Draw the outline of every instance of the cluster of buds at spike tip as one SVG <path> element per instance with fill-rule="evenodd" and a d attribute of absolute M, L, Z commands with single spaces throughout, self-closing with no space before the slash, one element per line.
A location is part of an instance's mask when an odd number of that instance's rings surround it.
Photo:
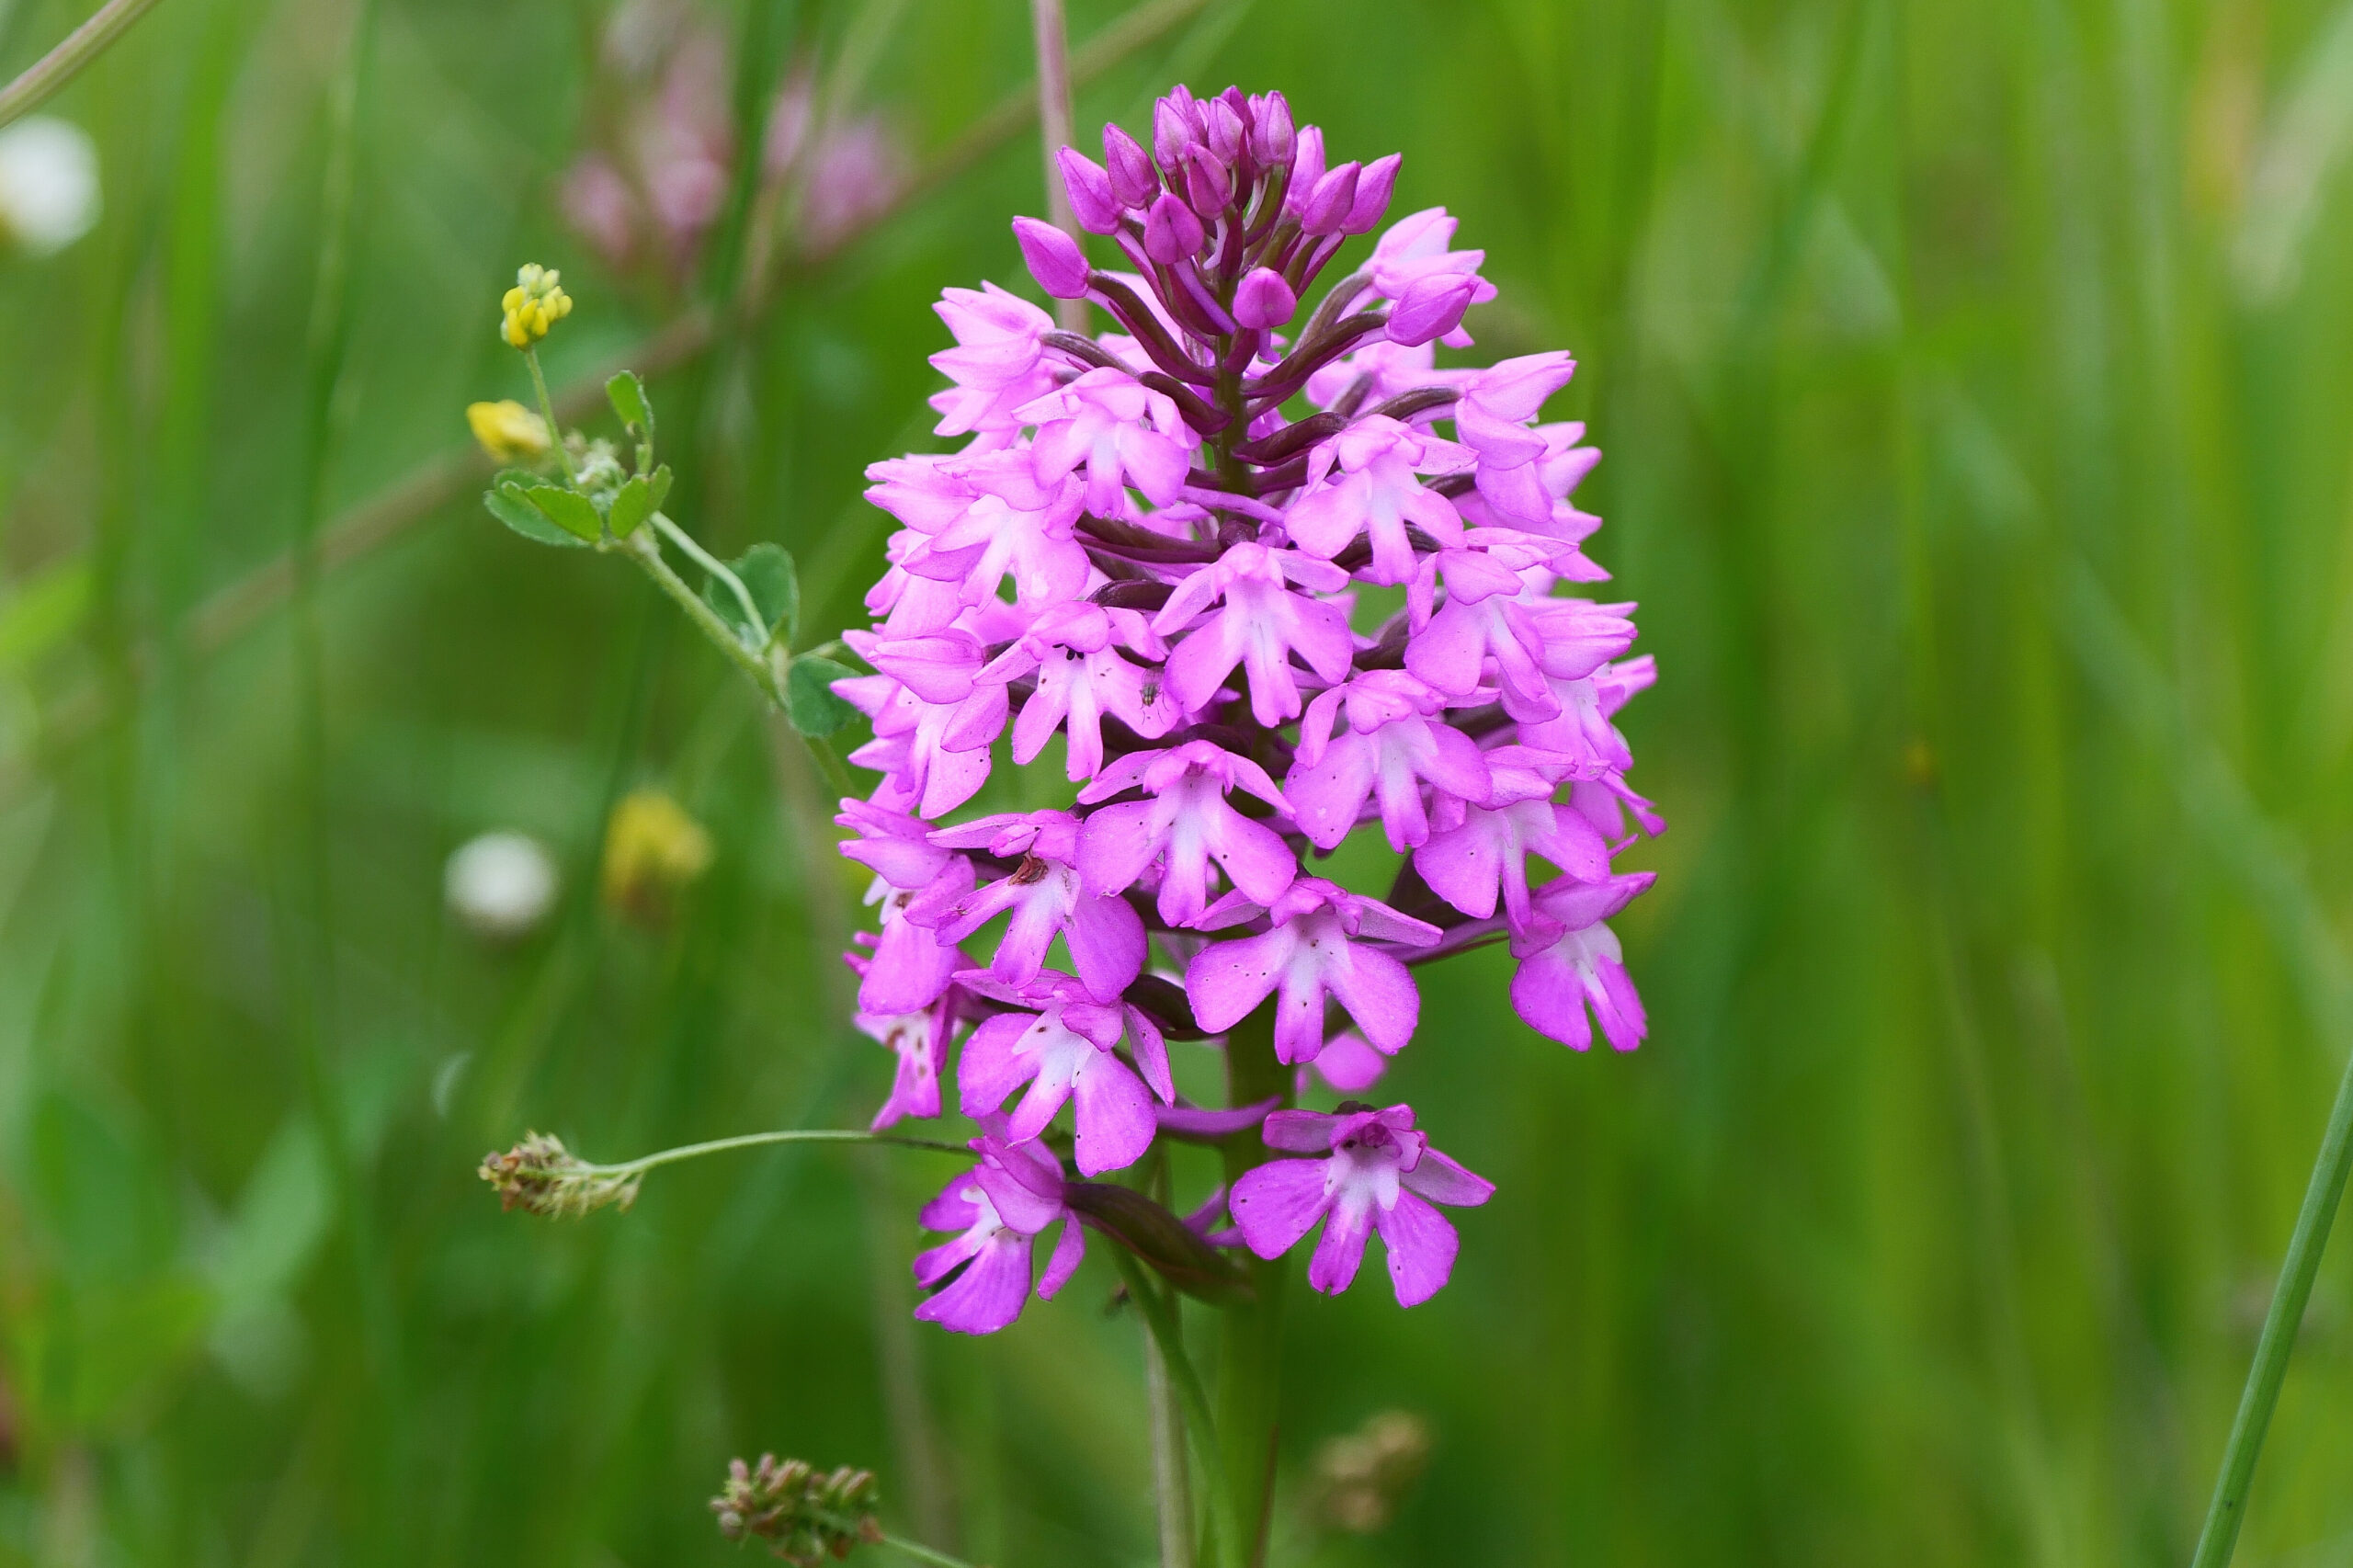
<path fill-rule="evenodd" d="M 1534 1029 L 1582 1051 L 1598 1030 L 1620 1051 L 1644 1037 L 1644 1016 L 1607 921 L 1652 881 L 1612 858 L 1661 819 L 1625 780 L 1632 759 L 1612 715 L 1654 678 L 1627 605 L 1586 597 L 1608 575 L 1583 548 L 1600 522 L 1570 499 L 1598 457 L 1580 425 L 1540 416 L 1574 369 L 1566 352 L 1440 369 L 1433 346 L 1469 347 L 1464 312 L 1496 293 L 1442 207 L 1404 217 L 1310 305 L 1326 267 L 1384 220 L 1400 159 L 1336 162 L 1278 93 L 1196 97 L 1180 87 L 1155 106 L 1148 144 L 1107 127 L 1102 164 L 1066 147 L 1058 158 L 1078 222 L 1126 262 L 1098 269 L 1078 240 L 1030 218 L 1013 223 L 1022 256 L 1046 294 L 1098 305 L 1114 329 L 1086 336 L 1004 289 L 948 290 L 938 310 L 957 343 L 932 360 L 954 383 L 931 400 L 962 449 L 875 463 L 868 496 L 901 524 L 867 603 L 876 623 L 844 639 L 876 673 L 835 683 L 874 729 L 852 760 L 882 775 L 868 800 L 843 801 L 844 853 L 872 870 L 881 926 L 856 953 L 861 1027 L 898 1055 L 898 1086 L 879 1120 L 938 1114 L 951 1063 L 958 1108 L 986 1122 L 980 1164 L 926 1209 L 925 1225 L 962 1238 L 924 1256 L 927 1317 L 972 1332 L 1004 1326 L 1028 1294 L 1035 1238 L 1072 1211 L 1048 1131 L 1070 1108 L 1069 1157 L 1086 1177 L 1133 1165 L 1163 1136 L 1249 1136 L 1290 1155 L 1250 1170 L 1227 1198 L 1233 1224 L 1202 1233 L 1274 1257 L 1320 1229 L 1310 1283 L 1344 1290 L 1377 1233 L 1401 1304 L 1424 1301 L 1449 1278 L 1457 1233 L 1435 1206 L 1483 1203 L 1491 1186 L 1433 1147 L 1407 1105 L 1207 1111 L 1176 1102 L 1165 1040 L 1215 1038 L 1268 1011 L 1279 1061 L 1353 1093 L 1414 1038 L 1419 1007 L 1412 967 L 1471 947 L 1506 941 L 1519 961 L 1511 999 Z M 1070 807 L 965 818 L 1004 745 L 1014 766 L 1035 765 L 1058 738 Z M 1403 867 L 1379 899 L 1311 874 L 1310 863 L 1357 835 L 1381 835 Z M 1066 1278 L 1075 1244 L 1056 1244 L 1038 1294 Z M 1363 617 L 1371 588 L 1397 608 L 1384 621 Z"/>
<path fill-rule="evenodd" d="M 560 286 L 560 272 L 529 263 L 518 269 L 517 285 L 506 292 L 502 301 L 501 335 L 504 341 L 517 349 L 526 349 L 546 335 L 553 324 L 569 314 L 574 302 Z"/>
<path fill-rule="evenodd" d="M 563 1218 L 577 1217 L 611 1205 L 625 1210 L 634 1203 L 642 1178 L 640 1172 L 593 1165 L 572 1153 L 556 1136 L 531 1132 L 511 1149 L 484 1156 L 478 1174 L 498 1192 L 504 1210 L 520 1209 L 538 1215 Z"/>
<path fill-rule="evenodd" d="M 844 1467 L 820 1473 L 804 1460 L 763 1454 L 755 1466 L 733 1459 L 722 1494 L 710 1502 L 723 1537 L 734 1543 L 758 1539 L 767 1544 L 773 1554 L 798 1568 L 817 1568 L 829 1559 L 846 1558 L 856 1545 L 878 1543 L 884 1538 L 875 1513 L 877 1486 L 872 1472 Z"/>

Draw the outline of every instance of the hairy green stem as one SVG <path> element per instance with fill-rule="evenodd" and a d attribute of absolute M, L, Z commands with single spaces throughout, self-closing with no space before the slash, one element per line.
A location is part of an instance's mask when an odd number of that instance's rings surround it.
<path fill-rule="evenodd" d="M 884 1144 L 965 1155 L 971 1151 L 962 1144 L 852 1130 L 782 1130 L 734 1136 L 671 1148 L 617 1165 L 588 1165 L 586 1168 L 599 1176 L 635 1177 L 660 1166 L 710 1154 L 776 1144 L 821 1142 Z"/>
<path fill-rule="evenodd" d="M 729 588 L 745 615 L 747 624 L 766 631 L 765 617 L 746 586 L 732 570 L 707 551 L 673 520 L 657 510 L 650 518 L 651 523 L 667 540 Z"/>
<path fill-rule="evenodd" d="M 556 416 L 553 403 L 535 346 L 528 346 L 522 350 L 551 449 L 557 455 L 568 485 L 577 488 L 577 474 Z"/>
<path fill-rule="evenodd" d="M 42 104 L 98 57 L 158 0 L 110 0 L 33 65 L 0 89 L 0 127 L 11 123 Z"/>
<path fill-rule="evenodd" d="M 962 1560 L 923 1545 L 885 1532 L 880 1537 L 881 1543 L 919 1561 L 932 1564 L 937 1568 L 973 1568 L 971 1564 Z"/>
<path fill-rule="evenodd" d="M 2304 1316 L 2334 1217 L 2353 1165 L 2353 1059 L 2348 1059 L 2261 1333 L 2226 1448 L 2222 1466 L 2192 1561 L 2192 1568 L 2223 1568 L 2230 1562 L 2242 1523 L 2250 1483 L 2284 1380 L 2290 1353 Z"/>
<path fill-rule="evenodd" d="M 709 605 L 667 565 L 651 531 L 641 531 L 618 546 L 644 570 L 659 588 L 677 604 L 699 631 L 745 674 L 770 702 L 781 710 L 784 700 L 773 666 L 762 654 L 750 651 Z"/>

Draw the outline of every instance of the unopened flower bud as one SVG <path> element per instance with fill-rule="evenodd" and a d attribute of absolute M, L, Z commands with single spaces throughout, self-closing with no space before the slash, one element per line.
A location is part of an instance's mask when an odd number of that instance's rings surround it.
<path fill-rule="evenodd" d="M 1103 134 L 1106 167 L 1114 199 L 1125 210 L 1142 210 L 1149 203 L 1159 187 L 1149 157 L 1141 145 L 1117 124 L 1106 124 Z"/>
<path fill-rule="evenodd" d="M 1171 193 L 1165 192 L 1153 201 L 1146 216 L 1143 244 L 1147 256 L 1163 266 L 1173 266 L 1197 254 L 1203 241 L 1204 232 L 1199 220 L 1191 209 Z"/>
<path fill-rule="evenodd" d="M 1302 228 L 1311 235 L 1338 233 L 1352 209 L 1360 171 L 1360 165 L 1351 160 L 1325 173 L 1306 199 L 1301 210 Z"/>
<path fill-rule="evenodd" d="M 560 288 L 560 272 L 531 264 L 518 269 L 517 286 L 506 292 L 502 301 L 502 336 L 512 347 L 526 348 L 547 335 L 553 323 L 571 313 L 573 300 Z"/>
<path fill-rule="evenodd" d="M 1354 198 L 1347 215 L 1341 226 L 1342 232 L 1354 234 L 1368 233 L 1380 222 L 1391 199 L 1403 154 L 1391 153 L 1366 166 L 1358 177 Z"/>
<path fill-rule="evenodd" d="M 592 1165 L 568 1151 L 558 1137 L 532 1132 L 509 1151 L 485 1155 L 478 1173 L 498 1191 L 504 1210 L 522 1209 L 537 1215 L 563 1218 L 578 1217 L 613 1204 L 625 1210 L 635 1201 L 641 1180 L 639 1174 Z"/>
<path fill-rule="evenodd" d="M 1480 284 L 1475 275 L 1464 273 L 1440 273 L 1413 282 L 1392 309 L 1386 329 L 1390 342 L 1413 347 L 1444 335 L 1459 325 Z"/>
<path fill-rule="evenodd" d="M 1221 163 L 1230 167 L 1239 159 L 1247 142 L 1248 127 L 1239 106 L 1240 95 L 1235 93 L 1233 101 L 1222 96 L 1204 105 L 1205 140 L 1208 151 Z"/>
<path fill-rule="evenodd" d="M 1323 136 L 1320 127 L 1309 126 L 1297 130 L 1291 173 L 1285 201 L 1286 210 L 1301 213 L 1326 170 Z"/>
<path fill-rule="evenodd" d="M 1211 218 L 1221 212 L 1230 204 L 1233 195 L 1232 178 L 1227 168 L 1207 145 L 1196 144 L 1187 151 L 1185 169 L 1185 183 L 1188 199 L 1194 211 L 1205 218 Z"/>
<path fill-rule="evenodd" d="M 1295 293 L 1280 274 L 1263 266 L 1247 274 L 1236 290 L 1232 311 L 1237 322 L 1246 327 L 1265 329 L 1280 326 L 1290 320 L 1298 306 Z"/>
<path fill-rule="evenodd" d="M 538 414 L 511 399 L 495 402 L 477 402 L 469 405 L 466 412 L 469 426 L 479 445 L 494 460 L 503 464 L 529 461 L 545 456 L 551 449 L 546 424 Z"/>
<path fill-rule="evenodd" d="M 1278 167 L 1291 162 L 1297 140 L 1290 110 L 1284 96 L 1278 89 L 1254 100 L 1249 146 L 1254 158 L 1264 166 Z"/>
<path fill-rule="evenodd" d="M 671 798 L 659 790 L 642 790 L 626 796 L 616 807 L 608 822 L 601 875 L 601 892 L 608 906 L 642 923 L 657 926 L 667 918 L 678 892 L 707 871 L 714 854 L 709 834 Z"/>
<path fill-rule="evenodd" d="M 1121 205 L 1114 196 L 1111 179 L 1105 168 L 1066 145 L 1060 149 L 1056 157 L 1074 215 L 1081 227 L 1090 233 L 1107 235 L 1118 233 Z"/>
<path fill-rule="evenodd" d="M 722 1492 L 710 1502 L 723 1538 L 737 1544 L 755 1538 L 767 1543 L 774 1555 L 797 1568 L 819 1568 L 830 1559 L 846 1558 L 857 1545 L 878 1543 L 884 1538 L 875 1513 L 878 1488 L 872 1472 L 845 1466 L 821 1475 L 806 1461 L 762 1454 L 756 1466 L 733 1459 Z"/>
<path fill-rule="evenodd" d="M 1186 149 L 1199 141 L 1198 130 L 1194 122 L 1194 108 L 1189 93 L 1181 87 L 1155 103 L 1154 114 L 1154 151 L 1160 166 L 1173 176 L 1181 165 Z"/>
<path fill-rule="evenodd" d="M 1016 217 L 1011 223 L 1029 270 L 1047 294 L 1056 299 L 1082 299 L 1088 290 L 1089 267 L 1076 241 L 1057 227 L 1034 218 Z"/>
<path fill-rule="evenodd" d="M 555 900 L 559 879 L 553 858 L 535 838 L 515 832 L 491 832 L 473 837 L 450 855 L 445 869 L 445 899 L 451 913 L 478 936 L 495 941 L 514 940 L 529 934 L 543 919 Z"/>

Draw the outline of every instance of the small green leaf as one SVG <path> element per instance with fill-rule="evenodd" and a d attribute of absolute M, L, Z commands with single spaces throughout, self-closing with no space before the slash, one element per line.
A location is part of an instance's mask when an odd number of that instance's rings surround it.
<path fill-rule="evenodd" d="M 856 676 L 857 672 L 832 660 L 813 654 L 793 659 L 785 682 L 787 716 L 795 730 L 806 737 L 822 738 L 832 734 L 858 717 L 857 710 L 830 690 L 832 681 Z"/>
<path fill-rule="evenodd" d="M 795 562 L 791 555 L 776 543 L 757 543 L 732 565 L 768 622 L 765 631 L 771 639 L 780 632 L 789 643 L 798 635 L 799 590 Z"/>
<path fill-rule="evenodd" d="M 623 370 L 611 377 L 607 383 L 608 399 L 617 415 L 641 440 L 650 447 L 654 435 L 654 420 L 649 399 L 639 377 L 632 371 Z"/>
<path fill-rule="evenodd" d="M 614 495 L 608 515 L 608 525 L 616 538 L 626 538 L 646 520 L 657 507 L 647 480 L 644 476 L 632 476 L 624 482 Z"/>
<path fill-rule="evenodd" d="M 647 478 L 652 498 L 652 510 L 659 510 L 665 504 L 672 483 L 672 473 L 665 463 L 656 468 Z"/>
<path fill-rule="evenodd" d="M 574 491 L 551 484 L 540 484 L 523 492 L 529 501 L 557 526 L 584 541 L 596 541 L 603 536 L 602 520 L 590 498 Z"/>
<path fill-rule="evenodd" d="M 701 593 L 706 603 L 744 640 L 756 646 L 767 646 L 787 624 L 798 619 L 798 586 L 792 558 L 778 545 L 765 542 L 755 546 L 739 559 L 727 564 L 748 591 L 765 623 L 755 627 L 746 622 L 743 605 L 732 588 L 715 577 L 707 580 Z"/>
<path fill-rule="evenodd" d="M 485 492 L 483 501 L 487 511 L 512 530 L 533 542 L 568 548 L 582 548 L 585 542 L 552 523 L 529 502 L 522 486 L 511 483 Z"/>

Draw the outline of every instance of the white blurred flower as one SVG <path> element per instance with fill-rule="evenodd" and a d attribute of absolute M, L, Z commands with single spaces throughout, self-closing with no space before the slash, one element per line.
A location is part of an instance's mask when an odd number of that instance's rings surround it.
<path fill-rule="evenodd" d="M 559 878 L 553 858 L 539 841 L 520 833 L 500 831 L 480 835 L 453 851 L 445 869 L 445 896 L 451 913 L 478 935 L 490 939 L 513 939 L 528 934 L 544 918 L 555 900 Z"/>
<path fill-rule="evenodd" d="M 28 255 L 45 256 L 61 250 L 87 233 L 98 220 L 101 205 L 97 153 L 94 141 L 77 126 L 51 117 L 32 117 L 0 131 L 0 233 Z"/>

